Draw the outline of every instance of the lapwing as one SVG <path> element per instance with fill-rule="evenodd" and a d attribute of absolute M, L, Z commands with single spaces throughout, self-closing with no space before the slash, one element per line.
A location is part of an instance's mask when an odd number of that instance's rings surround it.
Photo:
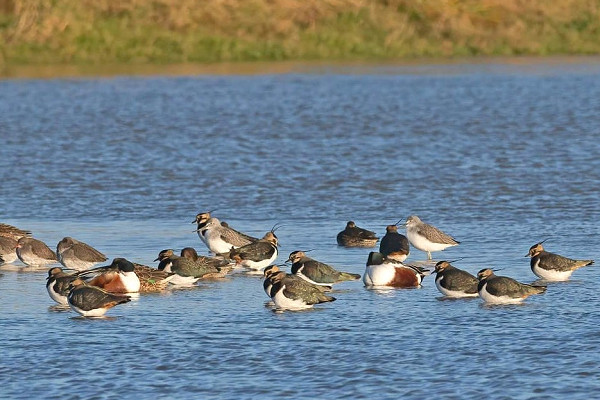
<path fill-rule="evenodd" d="M 439 261 L 435 266 L 435 270 L 436 276 L 435 281 L 437 289 L 445 296 L 453 298 L 470 297 L 478 297 L 478 285 L 479 281 L 476 277 L 465 271 L 455 267 L 448 261 Z"/>
<path fill-rule="evenodd" d="M 48 274 L 46 286 L 48 292 L 52 300 L 62 305 L 68 305 L 67 297 L 69 292 L 70 283 L 79 278 L 76 275 L 65 273 L 61 267 L 54 267 L 48 270 Z"/>
<path fill-rule="evenodd" d="M 273 284 L 272 279 L 275 274 L 286 274 L 287 278 L 292 279 L 303 279 L 296 275 L 292 274 L 287 274 L 283 271 L 276 265 L 270 265 L 263 270 L 264 281 L 263 282 L 263 288 L 268 297 L 271 297 L 271 293 L 272 285 Z M 332 287 L 327 285 L 314 285 L 317 289 L 323 292 L 328 292 L 332 290 Z"/>
<path fill-rule="evenodd" d="M 540 286 L 521 283 L 509 277 L 497 276 L 494 274 L 493 270 L 488 268 L 480 270 L 477 275 L 479 281 L 478 288 L 478 292 L 483 301 L 494 304 L 515 304 L 521 302 L 531 295 L 540 294 L 546 292 L 546 286 Z"/>
<path fill-rule="evenodd" d="M 264 234 L 263 238 L 258 241 L 241 247 L 236 249 L 232 249 L 226 253 L 220 254 L 221 255 L 228 259 L 233 260 L 239 265 L 258 271 L 272 264 L 278 255 L 278 239 L 273 230 Z"/>
<path fill-rule="evenodd" d="M 209 257 L 197 256 L 195 260 L 189 248 L 184 248 L 181 253 L 183 256 L 176 255 L 172 249 L 168 249 L 161 251 L 155 261 L 160 260 L 158 269 L 175 274 L 185 279 L 176 278 L 175 283 L 180 284 L 190 284 L 202 278 L 217 277 L 221 277 L 226 274 L 220 270 L 222 269 L 227 270 L 228 262 L 219 257 Z"/>
<path fill-rule="evenodd" d="M 299 310 L 311 308 L 316 304 L 327 302 L 336 301 L 334 297 L 324 294 L 323 289 L 309 283 L 304 280 L 293 275 L 289 275 L 282 271 L 271 274 L 270 279 L 272 286 L 270 292 L 270 296 L 274 303 L 277 309 L 284 310 Z"/>
<path fill-rule="evenodd" d="M 67 298 L 71 309 L 85 317 L 101 317 L 111 308 L 119 304 L 125 303 L 130 301 L 131 297 L 126 295 L 110 293 L 98 287 L 87 285 L 82 279 L 75 279 L 70 285 L 70 291 Z"/>
<path fill-rule="evenodd" d="M 531 257 L 530 266 L 533 273 L 537 276 L 548 281 L 565 281 L 569 279 L 571 275 L 576 269 L 593 264 L 595 260 L 578 260 L 572 259 L 556 254 L 545 251 L 541 241 L 530 248 L 528 254 L 524 257 Z"/>
<path fill-rule="evenodd" d="M 355 280 L 360 279 L 361 275 L 339 271 L 327 264 L 320 262 L 309 257 L 302 251 L 295 251 L 290 253 L 288 260 L 292 262 L 291 271 L 292 273 L 313 284 L 330 286 L 332 284 L 344 281 Z"/>

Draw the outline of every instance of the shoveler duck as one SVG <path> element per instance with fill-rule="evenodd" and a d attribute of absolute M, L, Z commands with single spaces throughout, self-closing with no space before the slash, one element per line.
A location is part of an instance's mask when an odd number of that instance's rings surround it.
<path fill-rule="evenodd" d="M 226 253 L 220 254 L 227 259 L 234 260 L 239 265 L 258 271 L 270 265 L 278 256 L 278 239 L 272 229 L 272 231 L 266 233 L 260 240 L 238 248 L 236 249 L 232 249 Z"/>
<path fill-rule="evenodd" d="M 303 251 L 295 251 L 291 252 L 287 261 L 291 261 L 292 263 L 291 272 L 310 283 L 317 285 L 324 285 L 328 286 L 335 283 L 352 280 L 356 280 L 361 278 L 361 274 L 356 274 L 344 272 L 340 272 L 331 266 L 308 257 Z"/>
<path fill-rule="evenodd" d="M 376 245 L 378 238 L 374 232 L 361 228 L 356 225 L 354 221 L 348 221 L 346 227 L 343 231 L 339 232 L 337 236 L 337 241 L 338 245 L 342 246 L 351 247 L 373 247 Z"/>
<path fill-rule="evenodd" d="M 569 258 L 556 254 L 545 251 L 541 241 L 530 248 L 528 254 L 524 257 L 531 257 L 530 266 L 533 273 L 537 276 L 548 281 L 564 281 L 568 280 L 574 271 L 585 266 L 592 265 L 595 260 L 578 260 Z"/>
<path fill-rule="evenodd" d="M 316 304 L 334 301 L 336 300 L 334 297 L 324 294 L 324 289 L 309 283 L 302 279 L 296 276 L 287 274 L 283 271 L 277 271 L 269 274 L 269 282 L 271 286 L 269 295 L 273 301 L 277 309 L 284 310 L 299 310 L 311 308 Z"/>
<path fill-rule="evenodd" d="M 386 233 L 380 242 L 379 252 L 385 257 L 402 262 L 406 260 L 410 253 L 410 246 L 407 237 L 399 233 L 397 224 L 386 226 Z"/>
<path fill-rule="evenodd" d="M 205 222 L 201 222 L 202 226 L 198 232 L 202 240 L 206 244 L 210 251 L 216 254 L 225 253 L 229 251 L 233 248 L 236 249 L 258 241 L 258 239 L 235 230 L 227 225 L 224 227 L 219 219 L 212 217 Z"/>
<path fill-rule="evenodd" d="M 412 215 L 407 218 L 405 223 L 408 239 L 413 246 L 418 249 L 427 253 L 428 260 L 432 260 L 431 252 L 441 251 L 449 247 L 457 245 L 461 243 L 457 241 L 454 238 L 435 227 L 424 222 L 416 215 Z"/>
<path fill-rule="evenodd" d="M 17 240 L 11 237 L 0 236 L 0 257 L 3 261 L 0 264 L 1 265 L 5 263 L 12 263 L 17 260 L 16 245 L 17 247 Z"/>
<path fill-rule="evenodd" d="M 19 239 L 16 246 L 16 252 L 19 259 L 25 264 L 32 267 L 42 267 L 48 264 L 56 263 L 58 260 L 56 255 L 44 242 L 30 237 L 24 236 Z"/>
<path fill-rule="evenodd" d="M 8 224 L 0 223 L 0 237 L 7 237 L 17 241 L 22 237 L 31 236 L 31 232 L 29 231 L 23 230 L 16 227 Z"/>
<path fill-rule="evenodd" d="M 67 268 L 79 271 L 87 270 L 98 263 L 106 261 L 108 259 L 105 255 L 86 243 L 77 240 L 70 237 L 64 237 L 57 245 L 57 249 L 56 254 L 60 263 Z"/>
<path fill-rule="evenodd" d="M 69 292 L 69 287 L 72 282 L 79 278 L 72 274 L 65 273 L 61 267 L 54 267 L 50 269 L 49 268 L 46 286 L 48 292 L 52 300 L 62 305 L 68 305 L 67 297 Z"/>
<path fill-rule="evenodd" d="M 470 297 L 478 297 L 478 285 L 479 281 L 476 277 L 465 271 L 455 267 L 449 262 L 444 260 L 437 263 L 435 267 L 436 278 L 435 279 L 436 287 L 444 296 L 453 298 Z"/>
<path fill-rule="evenodd" d="M 115 258 L 109 266 L 101 267 L 85 271 L 78 273 L 78 276 L 97 275 L 87 283 L 91 286 L 99 287 L 112 293 L 136 293 L 140 291 L 141 285 L 140 279 L 135 272 L 135 267 L 133 263 L 123 258 Z"/>
<path fill-rule="evenodd" d="M 365 272 L 363 276 L 363 282 L 366 287 L 395 287 L 402 288 L 419 287 L 424 277 L 429 274 L 429 271 L 423 268 L 404 264 L 398 261 L 387 259 L 379 252 L 370 252 L 369 254 Z"/>
<path fill-rule="evenodd" d="M 520 303 L 528 297 L 532 295 L 544 293 L 548 287 L 540 285 L 532 285 L 521 283 L 512 278 L 501 276 L 496 276 L 491 268 L 479 270 L 477 277 L 479 281 L 478 288 L 479 295 L 486 303 L 501 304 L 513 304 Z"/>
<path fill-rule="evenodd" d="M 131 297 L 126 295 L 110 293 L 98 287 L 87 285 L 82 279 L 75 279 L 70 285 L 68 297 L 68 303 L 72 310 L 85 317 L 101 317 L 111 308 L 119 304 L 125 303 L 130 301 Z"/>

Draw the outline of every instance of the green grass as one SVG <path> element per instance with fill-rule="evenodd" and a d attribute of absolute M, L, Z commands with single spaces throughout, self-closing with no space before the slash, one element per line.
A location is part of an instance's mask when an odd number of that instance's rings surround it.
<path fill-rule="evenodd" d="M 278 0 L 152 0 L 61 0 L 0 0 L 0 65 L 73 64 L 120 64 L 213 63 L 219 62 L 305 60 L 386 60 L 403 58 L 512 55 L 549 55 L 600 54 L 600 0 L 559 0 L 551 2 L 544 0 L 420 0 Z"/>

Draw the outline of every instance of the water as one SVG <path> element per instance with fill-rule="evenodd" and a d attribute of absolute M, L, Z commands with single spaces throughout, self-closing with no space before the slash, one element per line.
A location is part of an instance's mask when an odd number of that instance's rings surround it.
<path fill-rule="evenodd" d="M 197 212 L 217 208 L 214 214 L 247 233 L 261 235 L 280 221 L 280 264 L 293 249 L 313 249 L 311 256 L 351 272 L 362 273 L 369 249 L 338 248 L 334 238 L 350 219 L 383 235 L 385 226 L 413 213 L 456 237 L 462 245 L 434 255 L 437 259 L 466 257 L 455 264 L 472 272 L 491 266 L 524 282 L 536 280 L 524 255 L 533 243 L 548 238 L 546 249 L 573 257 L 600 259 L 598 222 L 600 215 L 600 62 L 572 64 L 482 65 L 324 69 L 311 73 L 248 76 L 132 77 L 0 81 L 0 169 L 2 177 L 0 221 L 29 230 L 52 247 L 66 235 L 88 242 L 111 257 L 121 256 L 150 265 L 160 249 L 193 246 L 206 252 L 190 224 Z M 485 307 L 479 299 L 442 301 L 431 276 L 416 290 L 367 291 L 359 281 L 336 285 L 336 301 L 305 312 L 274 313 L 268 306 L 259 277 L 240 274 L 195 288 L 142 296 L 109 312 L 104 320 L 84 320 L 67 311 L 56 311 L 45 289 L 45 273 L 0 269 L 0 383 L 2 398 L 415 398 L 589 399 L 600 394 L 600 340 L 597 266 L 577 270 L 569 282 L 550 285 L 546 294 L 530 298 L 521 306 Z M 413 248 L 409 261 L 423 261 L 425 254 Z"/>

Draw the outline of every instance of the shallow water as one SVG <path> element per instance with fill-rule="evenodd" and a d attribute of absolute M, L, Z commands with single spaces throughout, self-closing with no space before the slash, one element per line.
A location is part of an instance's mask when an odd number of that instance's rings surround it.
<path fill-rule="evenodd" d="M 150 265 L 160 249 L 192 246 L 207 253 L 190 224 L 197 212 L 217 208 L 214 214 L 247 233 L 259 236 L 280 221 L 280 264 L 293 249 L 313 249 L 311 256 L 353 273 L 362 273 L 369 249 L 338 248 L 334 237 L 350 219 L 383 235 L 384 226 L 413 213 L 456 237 L 462 245 L 433 255 L 438 259 L 465 257 L 455 265 L 473 272 L 490 265 L 523 282 L 535 281 L 525 254 L 533 243 L 547 238 L 546 249 L 572 257 L 599 259 L 600 175 L 600 63 L 581 64 L 473 65 L 403 69 L 388 67 L 303 74 L 0 81 L 0 169 L 2 173 L 0 220 L 28 230 L 52 247 L 65 235 L 90 243 L 111 258 L 120 256 Z M 0 267 L 0 381 L 3 398 L 411 398 L 594 398 L 600 390 L 597 266 L 577 270 L 570 282 L 552 284 L 545 295 L 532 297 L 520 306 L 486 307 L 478 300 L 442 300 L 431 276 L 416 290 L 368 291 L 358 281 L 336 285 L 336 301 L 305 312 L 273 313 L 258 277 L 238 273 L 221 281 L 205 282 L 194 288 L 143 296 L 109 311 L 106 319 L 86 320 L 69 311 L 57 311 L 44 289 L 46 272 L 31 272 Z M 425 254 L 413 248 L 409 261 L 423 261 Z"/>

